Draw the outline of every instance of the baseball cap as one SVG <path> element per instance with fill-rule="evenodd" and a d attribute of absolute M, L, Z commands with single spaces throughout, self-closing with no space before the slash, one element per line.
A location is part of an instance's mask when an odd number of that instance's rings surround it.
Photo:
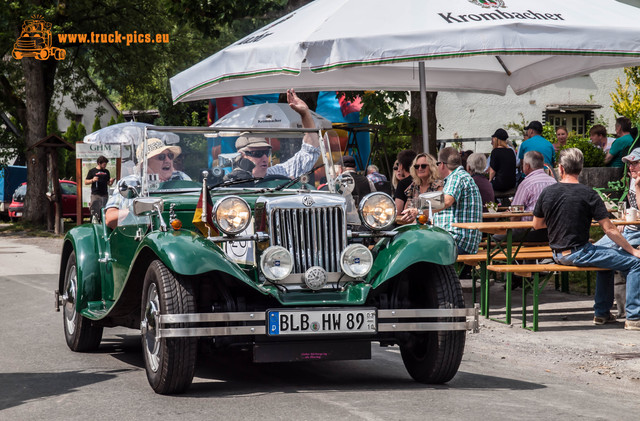
<path fill-rule="evenodd" d="M 174 155 L 176 157 L 181 154 L 181 147 L 173 145 L 171 146 L 165 145 L 163 141 L 158 138 L 149 138 L 147 141 L 147 160 L 155 156 L 160 154 L 166 150 L 171 151 Z M 136 153 L 137 158 L 138 162 L 142 162 L 143 148 L 144 144 L 142 142 L 138 147 Z"/>
<path fill-rule="evenodd" d="M 629 164 L 633 162 L 635 162 L 640 161 L 640 148 L 635 148 L 630 154 L 623 157 L 622 160 L 624 163 Z"/>
<path fill-rule="evenodd" d="M 542 124 L 538 121 L 534 120 L 529 123 L 528 126 L 526 126 L 524 130 L 532 129 L 537 132 L 542 134 L 543 128 Z"/>
<path fill-rule="evenodd" d="M 508 139 L 508 134 L 504 129 L 500 128 L 495 131 L 495 132 L 492 136 L 504 141 Z"/>
<path fill-rule="evenodd" d="M 339 164 L 344 167 L 355 168 L 356 166 L 355 158 L 354 157 L 349 155 L 345 155 L 340 159 Z"/>
<path fill-rule="evenodd" d="M 260 137 L 250 137 L 243 135 L 238 137 L 235 144 L 236 150 L 240 150 L 247 147 L 267 147 L 271 148 L 271 146 L 268 142 L 266 138 Z"/>

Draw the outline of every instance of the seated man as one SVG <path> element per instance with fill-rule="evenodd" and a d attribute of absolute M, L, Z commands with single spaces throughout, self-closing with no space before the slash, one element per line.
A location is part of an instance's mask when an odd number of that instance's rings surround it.
<path fill-rule="evenodd" d="M 147 174 L 157 174 L 160 182 L 175 180 L 191 180 L 188 175 L 180 171 L 175 170 L 174 165 L 175 158 L 180 155 L 182 151 L 180 147 L 176 145 L 165 145 L 163 141 L 157 138 L 151 138 L 147 140 Z M 131 175 L 124 178 L 119 182 L 117 187 L 105 206 L 105 221 L 108 227 L 115 228 L 120 221 L 128 214 L 128 209 L 132 203 L 132 199 L 126 199 L 118 191 L 123 182 L 129 183 L 134 182 L 140 183 L 140 178 L 135 175 Z M 140 164 L 143 158 L 143 143 L 137 147 L 136 155 Z"/>
<path fill-rule="evenodd" d="M 618 284 L 615 282 L 614 271 L 598 271 L 596 281 L 596 293 L 595 298 L 596 306 L 604 308 L 610 303 L 614 295 L 618 306 L 618 317 L 623 317 L 624 312 L 620 311 L 624 308 L 625 299 L 622 293 L 624 286 L 619 296 L 614 293 L 615 289 L 615 285 L 625 285 L 626 279 L 624 279 Z M 630 208 L 638 209 L 638 191 L 640 188 L 638 181 L 638 176 L 640 176 L 640 148 L 636 148 L 628 155 L 621 160 L 629 166 L 631 181 L 630 182 L 627 196 Z M 640 245 L 640 225 L 622 225 L 617 228 L 622 235 L 632 246 L 636 247 Z M 618 248 L 617 244 L 605 234 L 600 240 L 595 243 L 596 246 Z M 601 325 L 611 321 L 606 318 L 601 317 L 594 319 L 594 324 Z"/>
<path fill-rule="evenodd" d="M 267 139 L 261 137 L 241 136 L 236 140 L 236 149 L 241 155 L 237 161 L 230 179 L 255 178 L 260 178 L 270 175 L 280 175 L 292 178 L 297 177 L 312 169 L 320 154 L 318 134 L 314 133 L 305 133 L 301 150 L 285 162 L 273 166 L 269 166 L 271 152 L 272 148 Z M 315 128 L 315 123 L 306 103 L 296 95 L 293 89 L 288 89 L 287 94 L 287 100 L 292 109 L 300 114 L 304 128 Z"/>
<path fill-rule="evenodd" d="M 576 148 L 562 150 L 558 161 L 559 165 L 560 182 L 547 187 L 540 195 L 535 207 L 533 223 L 534 229 L 548 228 L 549 241 L 556 263 L 565 265 L 588 266 L 617 270 L 627 274 L 626 317 L 625 329 L 640 330 L 640 250 L 633 248 L 619 232 L 609 219 L 607 210 L 600 196 L 590 187 L 580 184 L 578 180 L 584 161 L 582 152 Z M 615 316 L 610 313 L 613 302 L 613 291 L 609 294 L 598 293 L 604 286 L 597 283 L 594 310 L 594 324 L 602 324 L 616 321 Z M 589 229 L 594 218 L 609 238 L 622 249 L 594 245 L 589 242 Z"/>
<path fill-rule="evenodd" d="M 453 223 L 472 222 L 482 222 L 482 199 L 478 188 L 472 177 L 462 168 L 460 155 L 454 147 L 446 147 L 439 151 L 437 167 L 444 180 L 444 209 L 437 212 L 433 218 L 433 224 L 451 233 L 455 241 L 459 254 L 469 254 L 476 253 L 481 239 L 481 233 L 477 230 L 463 229 L 451 226 Z"/>

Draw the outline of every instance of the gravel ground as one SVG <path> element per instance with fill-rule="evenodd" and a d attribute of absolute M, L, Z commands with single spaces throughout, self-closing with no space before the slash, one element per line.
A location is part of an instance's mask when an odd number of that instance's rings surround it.
<path fill-rule="evenodd" d="M 640 331 L 627 331 L 623 329 L 624 319 L 615 324 L 600 326 L 593 326 L 593 297 L 562 293 L 555 290 L 550 284 L 541 296 L 539 332 L 532 332 L 521 328 L 521 289 L 513 292 L 512 325 L 507 325 L 481 317 L 481 333 L 468 335 L 465 353 L 470 357 L 474 354 L 478 360 L 503 360 L 507 366 L 517 365 L 522 371 L 541 370 L 572 381 L 594 385 L 610 392 L 624 392 L 640 396 Z M 53 254 L 59 254 L 62 246 L 62 237 L 35 237 L 18 233 L 0 233 L 0 243 L 4 237 L 27 242 Z M 491 317 L 504 318 L 504 289 L 497 283 L 490 288 L 491 304 Z M 470 280 L 462 280 L 468 307 L 471 303 Z"/>

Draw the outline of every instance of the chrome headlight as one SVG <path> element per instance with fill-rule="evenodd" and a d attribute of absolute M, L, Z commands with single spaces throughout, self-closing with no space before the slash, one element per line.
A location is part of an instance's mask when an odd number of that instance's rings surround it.
<path fill-rule="evenodd" d="M 374 192 L 365 196 L 360 202 L 359 209 L 362 222 L 368 229 L 377 230 L 382 230 L 390 227 L 395 222 L 396 216 L 396 210 L 395 203 L 391 197 L 384 193 L 380 192 Z"/>
<path fill-rule="evenodd" d="M 245 230 L 249 224 L 251 219 L 251 211 L 249 206 L 245 200 L 237 196 L 228 196 L 216 202 L 213 208 L 213 218 L 216 225 L 221 232 L 230 235 L 235 235 Z"/>
<path fill-rule="evenodd" d="M 288 250 L 280 246 L 271 246 L 264 251 L 261 257 L 260 264 L 261 270 L 265 277 L 271 280 L 281 280 L 287 277 L 291 273 L 293 266 L 293 260 L 291 255 Z"/>
<path fill-rule="evenodd" d="M 353 278 L 360 278 L 365 276 L 370 271 L 373 264 L 373 257 L 368 248 L 360 244 L 353 244 L 345 248 L 340 257 L 340 262 L 342 270 L 349 276 Z"/>

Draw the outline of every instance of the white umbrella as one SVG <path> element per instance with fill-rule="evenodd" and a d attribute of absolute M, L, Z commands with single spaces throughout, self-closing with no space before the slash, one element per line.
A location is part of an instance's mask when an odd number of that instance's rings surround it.
<path fill-rule="evenodd" d="M 99 129 L 87 135 L 83 139 L 84 143 L 97 144 L 117 144 L 137 146 L 142 142 L 145 136 L 145 128 L 152 125 L 151 124 L 139 122 L 127 122 L 116 124 Z M 179 136 L 173 133 L 153 131 L 148 131 L 148 137 L 153 137 L 160 138 L 166 144 L 170 144 L 179 143 Z"/>
<path fill-rule="evenodd" d="M 282 103 L 264 103 L 239 108 L 232 111 L 221 118 L 209 127 L 240 128 L 240 129 L 255 128 L 303 128 L 300 115 L 291 108 L 288 104 Z M 332 128 L 332 122 L 311 110 L 311 114 L 315 122 L 317 128 L 327 130 Z M 240 133 L 233 133 L 225 132 L 219 134 L 226 136 L 238 136 Z"/>
<path fill-rule="evenodd" d="M 291 86 L 299 91 L 335 90 L 422 90 L 444 91 L 468 91 L 504 94 L 509 85 L 518 94 L 561 80 L 602 69 L 640 64 L 640 10 L 613 0 L 586 1 L 572 0 L 539 0 L 532 2 L 517 0 L 452 0 L 440 2 L 420 0 L 316 0 L 242 39 L 172 78 L 171 85 L 174 102 L 187 101 L 235 95 L 283 92 Z M 427 79 L 420 84 L 421 66 L 426 66 Z M 426 109 L 423 98 L 423 124 L 426 128 Z"/>

